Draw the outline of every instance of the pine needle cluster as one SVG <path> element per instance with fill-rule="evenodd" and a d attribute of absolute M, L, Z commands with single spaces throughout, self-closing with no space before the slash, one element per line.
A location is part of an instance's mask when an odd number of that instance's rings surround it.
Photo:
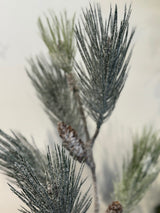
<path fill-rule="evenodd" d="M 126 59 L 127 52 L 134 34 L 134 29 L 129 35 L 129 21 L 131 10 L 131 8 L 127 9 L 125 8 L 123 20 L 121 22 L 120 26 L 118 26 L 118 16 L 117 5 L 113 14 L 111 9 L 107 22 L 102 19 L 101 9 L 98 5 L 97 8 L 90 7 L 90 9 L 83 12 L 83 16 L 82 21 L 84 29 L 82 29 L 80 22 L 76 28 L 77 44 L 78 48 L 82 58 L 85 69 L 81 65 L 77 64 L 77 70 L 80 84 L 81 94 L 82 99 L 91 116 L 96 122 L 99 129 L 104 120 L 108 118 L 113 110 L 116 102 L 121 92 L 126 80 L 127 74 L 127 69 L 131 54 L 130 52 Z"/>
<path fill-rule="evenodd" d="M 121 179 L 119 182 L 115 183 L 115 198 L 119 200 L 123 206 L 124 208 L 124 212 L 128 213 L 131 212 L 138 203 L 143 197 L 145 193 L 157 177 L 160 171 L 159 161 L 160 151 L 160 139 L 157 133 L 155 132 L 151 129 L 144 129 L 143 133 L 139 136 L 140 135 L 135 135 L 133 139 L 133 147 L 132 156 L 124 159 L 122 175 Z"/>
<path fill-rule="evenodd" d="M 16 185 L 16 189 L 13 185 L 9 184 L 12 191 L 28 206 L 29 210 L 24 207 L 20 208 L 20 212 L 27 213 L 35 212 L 36 213 L 52 213 L 50 212 L 64 213 L 64 211 L 68 212 L 79 213 L 86 213 L 91 203 L 91 199 L 89 195 L 89 188 L 82 196 L 80 192 L 82 185 L 85 183 L 86 179 L 82 180 L 82 174 L 84 166 L 83 163 L 77 174 L 76 169 L 76 162 L 66 155 L 65 150 L 58 146 L 55 146 L 55 149 L 51 152 L 48 148 L 47 157 L 43 154 L 37 149 L 36 149 L 21 135 L 17 136 L 17 134 L 13 133 L 14 138 L 8 135 L 2 131 L 0 131 L 0 135 L 5 139 L 0 138 L 1 146 L 0 161 L 1 169 L 7 176 L 11 178 L 12 184 Z"/>
<path fill-rule="evenodd" d="M 36 146 L 34 142 L 33 146 L 22 134 L 13 132 L 12 131 L 13 137 L 10 136 L 1 130 L 0 131 L 0 168 L 6 176 L 8 176 L 10 181 L 16 183 L 15 180 L 17 174 L 15 171 L 15 164 L 17 165 L 21 164 L 21 158 L 26 159 L 29 164 L 33 166 L 32 167 L 36 173 L 39 178 L 41 182 L 44 182 L 44 176 L 45 170 L 44 170 L 46 162 L 45 157 L 39 150 Z"/>
<path fill-rule="evenodd" d="M 29 61 L 31 70 L 31 72 L 27 72 L 30 79 L 31 79 L 32 83 L 36 90 L 38 97 L 43 104 L 45 111 L 49 116 L 49 117 L 53 124 L 57 126 L 58 121 L 63 121 L 68 124 L 74 127 L 79 134 L 79 135 L 83 135 L 83 130 L 82 119 L 79 112 L 78 107 L 78 106 L 74 92 L 68 83 L 68 78 L 66 73 L 57 66 L 52 63 L 52 59 L 50 56 L 48 60 L 43 56 L 44 57 L 37 57 L 37 59 L 32 59 Z"/>

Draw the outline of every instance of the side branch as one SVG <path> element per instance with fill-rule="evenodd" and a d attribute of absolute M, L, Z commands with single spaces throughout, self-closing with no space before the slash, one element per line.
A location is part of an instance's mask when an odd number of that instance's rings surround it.
<path fill-rule="evenodd" d="M 70 73 L 66 76 L 68 77 L 68 81 L 70 85 L 71 86 L 76 99 L 77 99 L 77 100 L 79 107 L 79 112 L 80 112 L 83 123 L 85 133 L 86 137 L 86 141 L 89 141 L 90 139 L 89 133 L 88 129 L 85 115 L 81 99 L 79 95 L 79 89 L 77 87 L 74 77 L 72 73 Z"/>
<path fill-rule="evenodd" d="M 90 139 L 90 138 L 87 125 L 86 119 L 83 108 L 81 100 L 79 94 L 78 89 L 75 94 L 77 98 L 77 100 L 79 104 L 79 109 L 82 119 L 84 125 L 84 129 L 86 137 L 86 140 L 89 141 Z"/>
<path fill-rule="evenodd" d="M 101 128 L 97 126 L 96 130 L 91 140 L 91 147 L 95 146 L 94 145 L 94 143 L 99 133 L 100 129 Z"/>
<path fill-rule="evenodd" d="M 104 119 L 103 120 L 103 115 L 101 114 L 100 113 L 99 118 L 97 122 L 96 130 L 91 140 L 91 146 L 93 149 L 94 143 L 98 135 L 102 124 Z"/>

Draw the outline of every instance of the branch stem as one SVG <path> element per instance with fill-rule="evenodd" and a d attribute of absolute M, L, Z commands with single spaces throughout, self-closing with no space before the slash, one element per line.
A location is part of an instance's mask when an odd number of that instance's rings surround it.
<path fill-rule="evenodd" d="M 79 109 L 83 123 L 84 127 L 85 134 L 86 136 L 86 140 L 89 141 L 90 139 L 89 133 L 87 125 L 86 119 L 83 108 L 81 100 L 79 94 L 78 90 L 76 94 L 79 105 Z"/>
<path fill-rule="evenodd" d="M 88 130 L 87 123 L 84 111 L 83 106 L 79 93 L 79 89 L 77 87 L 74 77 L 72 73 L 69 73 L 68 76 L 68 80 L 71 81 L 73 93 L 74 93 L 75 97 L 77 100 L 79 106 L 79 110 L 83 123 L 84 130 L 86 138 L 86 141 L 89 141 L 90 139 L 89 131 Z"/>
<path fill-rule="evenodd" d="M 98 213 L 99 211 L 99 201 L 98 194 L 97 183 L 96 172 L 96 168 L 94 164 L 94 167 L 91 168 L 92 177 L 94 190 L 94 200 L 95 198 L 94 203 L 94 213 Z"/>
<path fill-rule="evenodd" d="M 91 145 L 93 149 L 94 143 L 99 133 L 100 129 L 101 128 L 97 126 L 96 130 L 91 140 Z"/>

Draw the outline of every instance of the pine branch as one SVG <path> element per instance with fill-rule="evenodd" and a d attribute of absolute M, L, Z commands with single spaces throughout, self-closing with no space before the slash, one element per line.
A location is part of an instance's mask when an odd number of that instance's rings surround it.
<path fill-rule="evenodd" d="M 23 135 L 19 133 L 16 133 L 12 132 L 13 136 L 13 137 L 10 136 L 1 130 L 0 131 L 0 170 L 8 177 L 11 182 L 15 183 L 16 176 L 14 164 L 18 164 L 17 165 L 21 163 L 21 158 L 18 156 L 21 156 L 26 159 L 31 166 L 32 164 L 32 168 L 36 173 L 39 177 L 40 181 L 44 183 L 45 181 L 45 177 L 44 173 L 45 173 L 44 167 L 45 169 L 46 160 L 44 156 L 38 149 L 35 145 L 31 145 Z"/>
<path fill-rule="evenodd" d="M 34 148 L 22 135 L 13 133 L 14 137 L 8 135 L 2 131 L 0 131 L 1 138 L 0 139 L 0 169 L 5 172 L 6 175 L 12 178 L 13 182 L 18 186 L 18 190 L 9 184 L 12 191 L 29 207 L 30 211 L 23 207 L 20 211 L 25 213 L 29 212 L 40 213 L 49 213 L 53 212 L 58 213 L 70 212 L 75 213 L 85 213 L 88 209 L 91 203 L 91 199 L 88 195 L 89 191 L 88 189 L 82 196 L 81 189 L 82 186 L 86 180 L 82 180 L 82 174 L 84 165 L 83 164 L 76 174 L 76 163 L 68 157 L 66 156 L 65 151 L 58 146 L 54 149 L 52 155 L 49 150 L 46 157 L 41 154 L 38 149 Z"/>
<path fill-rule="evenodd" d="M 118 11 L 116 6 L 113 13 L 111 8 L 108 20 L 103 20 L 101 10 L 99 5 L 92 7 L 90 4 L 90 8 L 83 11 L 82 26 L 78 24 L 75 29 L 77 41 L 77 45 L 83 62 L 83 67 L 76 63 L 76 68 L 77 78 L 75 77 L 73 68 L 75 64 L 74 23 L 74 18 L 70 21 L 65 13 L 58 19 L 56 15 L 52 13 L 50 17 L 46 17 L 47 28 L 39 18 L 39 26 L 42 38 L 49 51 L 49 60 L 42 57 L 38 57 L 29 61 L 31 70 L 27 72 L 47 113 L 54 124 L 60 121 L 64 121 L 59 124 L 59 131 L 60 135 L 63 140 L 62 144 L 70 153 L 74 158 L 80 162 L 84 162 L 91 168 L 95 197 L 95 213 L 99 213 L 99 203 L 97 186 L 96 167 L 93 156 L 93 145 L 99 133 L 101 126 L 105 120 L 109 118 L 115 106 L 127 78 L 128 66 L 130 60 L 131 54 L 128 50 L 134 34 L 134 29 L 129 34 L 129 21 L 131 9 L 125 9 L 123 18 L 119 27 L 118 20 Z M 88 196 L 89 190 L 83 195 L 81 195 L 81 188 L 85 180 L 81 180 L 83 168 L 83 164 L 76 175 L 76 163 L 65 155 L 65 151 L 58 146 L 54 149 L 52 154 L 48 149 L 47 158 L 40 151 L 29 143 L 22 135 L 13 133 L 13 137 L 9 136 L 0 130 L 0 169 L 15 182 L 19 189 L 15 189 L 10 183 L 9 185 L 11 189 L 27 206 L 28 210 L 24 207 L 20 208 L 20 212 L 27 213 L 65 213 L 86 213 L 91 203 L 90 197 Z M 122 180 L 115 184 L 115 196 L 123 205 L 126 213 L 127 213 L 138 203 L 146 189 L 158 175 L 160 169 L 157 165 L 160 149 L 159 140 L 156 136 L 150 132 L 145 134 L 144 138 L 135 140 L 133 156 L 129 163 L 125 162 L 124 167 Z M 95 121 L 97 126 L 95 133 L 91 139 L 90 138 L 86 119 L 84 106 Z M 122 213 L 122 207 L 118 201 L 114 201 L 107 209 L 107 213 Z M 82 139 L 86 138 L 86 141 L 80 139 L 79 135 Z M 143 151 L 139 151 L 141 147 Z"/>
<path fill-rule="evenodd" d="M 27 71 L 28 75 L 31 80 L 33 85 L 36 90 L 39 99 L 40 99 L 44 106 L 44 108 L 49 117 L 53 123 L 53 124 L 57 126 L 58 121 L 63 121 L 68 124 L 74 126 L 74 127 L 81 137 L 84 133 L 83 124 L 80 113 L 79 112 L 79 106 L 76 100 L 75 101 L 74 93 L 71 89 L 66 76 L 67 74 L 65 73 L 53 64 L 52 65 L 52 61 L 47 61 L 44 56 L 36 59 L 35 62 L 32 58 L 29 63 L 31 68 L 30 71 Z"/>
<path fill-rule="evenodd" d="M 76 26 L 76 30 L 77 44 L 85 69 L 77 63 L 76 66 L 77 75 L 80 83 L 80 92 L 81 98 L 87 109 L 92 118 L 96 121 L 97 127 L 92 139 L 87 142 L 88 144 L 92 161 L 91 171 L 92 173 L 93 181 L 95 192 L 95 207 L 94 212 L 97 213 L 99 212 L 99 206 L 97 186 L 96 175 L 96 167 L 94 161 L 92 152 L 92 148 L 99 133 L 102 124 L 111 114 L 115 106 L 117 100 L 123 88 L 127 75 L 127 69 L 131 55 L 131 51 L 127 57 L 127 52 L 134 34 L 134 29 L 128 37 L 129 25 L 129 19 L 131 11 L 130 7 L 128 11 L 125 7 L 124 17 L 119 28 L 118 23 L 118 16 L 117 5 L 115 8 L 114 14 L 112 14 L 111 8 L 108 21 L 103 21 L 101 10 L 99 5 L 93 8 L 90 4 L 90 8 L 83 11 L 83 15 L 82 22 L 83 27 L 81 27 L 80 23 Z"/>
<path fill-rule="evenodd" d="M 117 5 L 113 15 L 111 8 L 108 20 L 103 21 L 100 6 L 92 7 L 90 4 L 90 8 L 83 11 L 82 26 L 81 28 L 80 22 L 76 27 L 77 44 L 85 69 L 77 63 L 77 72 L 80 84 L 81 96 L 82 100 L 85 104 L 91 117 L 96 121 L 97 125 L 97 129 L 99 129 L 101 125 L 111 114 L 115 106 L 117 100 L 122 90 L 127 77 L 127 69 L 131 55 L 131 51 L 127 57 L 127 52 L 134 34 L 134 29 L 129 36 L 129 19 L 131 11 L 131 8 L 127 9 L 125 8 L 123 20 L 121 22 L 120 26 L 118 26 L 118 16 Z"/>
<path fill-rule="evenodd" d="M 114 192 L 115 190 L 115 198 L 121 202 L 124 208 L 124 212 L 126 213 L 130 213 L 134 207 L 138 204 L 143 197 L 145 193 L 149 187 L 151 185 L 158 175 L 160 171 L 159 163 L 160 149 L 160 138 L 156 135 L 158 134 L 154 132 L 150 129 L 149 131 L 145 129 L 142 134 L 143 135 L 134 137 L 133 144 L 133 151 L 132 155 L 130 159 L 128 158 L 124 160 L 122 177 L 120 181 L 120 182 L 115 183 Z"/>
<path fill-rule="evenodd" d="M 81 134 L 83 133 L 87 140 L 90 139 L 83 105 L 79 95 L 79 91 L 76 80 L 74 76 L 73 69 L 75 57 L 74 30 L 75 17 L 69 20 L 66 12 L 58 18 L 52 11 L 50 17 L 46 17 L 46 26 L 39 18 L 39 27 L 42 38 L 45 44 L 49 51 L 49 55 L 50 57 L 49 61 L 45 60 L 41 57 L 35 61 L 30 59 L 31 70 L 28 74 L 38 94 L 38 96 L 45 106 L 47 112 L 52 121 L 57 124 L 57 122 L 62 121 L 72 126 Z M 45 82 L 45 86 L 43 86 L 42 82 Z M 67 102 L 65 105 L 65 101 Z"/>
<path fill-rule="evenodd" d="M 47 156 L 48 161 L 48 165 L 46 167 L 47 181 L 45 185 L 40 182 L 39 178 L 28 162 L 21 156 L 21 163 L 15 165 L 16 178 L 17 183 L 19 187 L 19 190 L 15 189 L 13 186 L 9 185 L 12 191 L 29 207 L 30 211 L 29 211 L 24 208 L 19 211 L 32 213 L 30 212 L 38 213 L 62 213 L 66 212 L 79 213 L 86 213 L 91 203 L 91 199 L 88 195 L 89 190 L 82 196 L 80 191 L 83 184 L 84 184 L 85 180 L 81 180 L 82 173 L 83 169 L 83 164 L 76 175 L 76 166 L 75 161 L 71 161 L 65 154 L 64 150 L 57 146 L 54 151 L 52 156 L 49 150 Z"/>
<path fill-rule="evenodd" d="M 77 102 L 80 115 L 83 123 L 84 131 L 87 140 L 90 140 L 87 124 L 83 106 L 82 102 L 79 95 L 79 91 L 76 80 L 74 76 L 73 68 L 74 66 L 75 54 L 74 33 L 75 16 L 73 16 L 72 21 L 68 19 L 66 11 L 65 11 L 63 15 L 61 14 L 59 19 L 53 11 L 50 13 L 51 19 L 50 21 L 49 17 L 46 17 L 47 27 L 42 23 L 41 19 L 39 19 L 39 27 L 42 39 L 47 47 L 52 58 L 54 64 L 67 73 L 66 75 L 69 85 L 72 88 L 74 97 L 76 102 Z"/>

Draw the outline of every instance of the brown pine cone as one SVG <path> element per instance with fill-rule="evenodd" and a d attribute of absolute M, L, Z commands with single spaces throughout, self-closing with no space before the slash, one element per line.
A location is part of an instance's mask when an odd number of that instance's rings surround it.
<path fill-rule="evenodd" d="M 122 213 L 123 211 L 122 205 L 121 205 L 119 201 L 116 201 L 112 202 L 112 204 L 108 206 L 108 210 L 107 208 L 106 213 Z"/>
<path fill-rule="evenodd" d="M 81 162 L 87 158 L 87 155 L 84 143 L 81 139 L 79 139 L 77 134 L 75 130 L 70 126 L 65 124 L 64 122 L 60 122 L 58 125 L 58 129 L 60 137 L 63 139 L 62 145 L 67 149 L 74 158 L 80 162 Z"/>

